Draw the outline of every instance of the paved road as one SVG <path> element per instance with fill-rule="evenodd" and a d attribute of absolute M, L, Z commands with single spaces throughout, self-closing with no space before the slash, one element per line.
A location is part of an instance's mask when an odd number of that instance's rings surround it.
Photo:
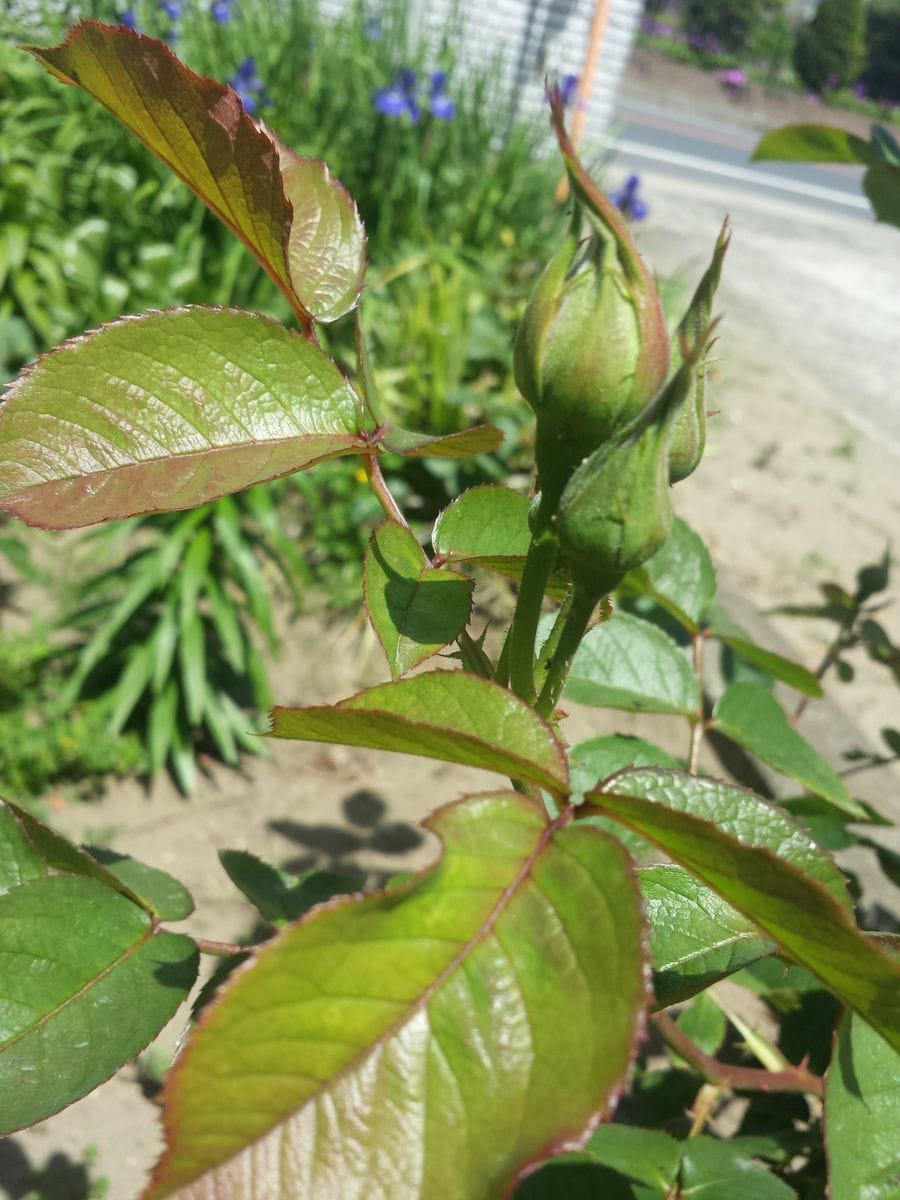
<path fill-rule="evenodd" d="M 739 190 L 768 194 L 826 210 L 854 214 L 866 221 L 871 221 L 869 205 L 861 190 L 862 167 L 749 161 L 758 137 L 756 132 L 692 115 L 667 112 L 658 107 L 634 101 L 620 103 L 615 112 L 616 151 L 614 160 L 629 170 L 641 171 L 649 165 L 670 174 L 685 177 L 702 175 Z"/>
<path fill-rule="evenodd" d="M 895 333 L 900 326 L 900 232 L 874 221 L 860 186 L 860 168 L 749 162 L 758 132 L 629 100 L 621 104 L 616 114 L 622 137 L 606 175 L 610 187 L 618 187 L 629 170 L 639 173 L 650 216 L 637 231 L 641 247 L 661 275 L 695 278 L 708 258 L 715 231 L 726 213 L 730 215 L 734 234 L 720 294 L 720 310 L 727 314 L 722 341 L 773 371 L 778 379 L 793 378 L 793 392 L 804 401 L 791 420 L 810 421 L 827 406 L 858 431 L 900 457 L 900 354 Z"/>

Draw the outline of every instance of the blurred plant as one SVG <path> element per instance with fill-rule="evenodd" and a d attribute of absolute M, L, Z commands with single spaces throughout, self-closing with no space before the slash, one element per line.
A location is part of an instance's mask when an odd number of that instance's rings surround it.
<path fill-rule="evenodd" d="M 234 765 L 241 751 L 260 753 L 262 744 L 247 730 L 255 722 L 251 712 L 264 710 L 271 702 L 259 638 L 274 653 L 279 643 L 272 596 L 276 574 L 297 602 L 299 583 L 311 576 L 292 539 L 284 533 L 273 490 L 260 487 L 189 512 L 139 520 L 133 537 L 114 525 L 103 527 L 87 537 L 81 551 L 90 555 L 94 567 L 82 574 L 71 604 L 58 623 L 82 635 L 70 675 L 59 695 L 63 707 L 93 697 L 101 698 L 110 733 L 140 729 L 147 749 L 146 770 L 151 777 L 169 764 L 182 791 L 190 792 L 195 784 L 197 754 L 209 752 Z M 98 571 L 96 562 L 110 563 Z"/>
<path fill-rule="evenodd" d="M 832 668 L 841 682 L 852 682 L 855 671 L 848 654 L 858 648 L 863 649 L 871 661 L 885 667 L 893 677 L 895 684 L 900 688 L 900 647 L 894 645 L 884 626 L 874 618 L 888 603 L 883 597 L 889 588 L 891 560 L 887 553 L 877 562 L 863 567 L 858 571 L 854 590 L 849 592 L 839 584 L 832 582 L 821 583 L 822 603 L 782 606 L 772 611 L 783 615 L 819 619 L 833 623 L 837 628 L 814 674 L 821 681 Z M 800 716 L 806 706 L 805 697 L 798 705 L 794 718 Z"/>
<path fill-rule="evenodd" d="M 689 42 L 695 49 L 716 53 L 724 51 L 741 52 L 746 48 L 756 28 L 776 18 L 784 13 L 784 0 L 696 0 L 688 0 L 684 19 Z"/>
<path fill-rule="evenodd" d="M 862 70 L 866 53 L 866 15 L 863 0 L 821 0 L 814 15 L 798 32 L 794 48 L 793 63 L 799 77 L 805 86 L 818 93 L 854 83 Z"/>

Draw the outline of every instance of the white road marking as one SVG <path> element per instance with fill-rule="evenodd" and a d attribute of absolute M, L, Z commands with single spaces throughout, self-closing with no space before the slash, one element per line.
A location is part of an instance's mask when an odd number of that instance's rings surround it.
<path fill-rule="evenodd" d="M 859 209 L 869 209 L 869 203 L 865 197 L 822 186 L 770 175 L 763 172 L 737 166 L 715 162 L 701 157 L 650 146 L 626 138 L 616 142 L 616 148 L 625 154 L 671 165 L 683 167 L 740 181 L 827 201 L 836 204 Z"/>

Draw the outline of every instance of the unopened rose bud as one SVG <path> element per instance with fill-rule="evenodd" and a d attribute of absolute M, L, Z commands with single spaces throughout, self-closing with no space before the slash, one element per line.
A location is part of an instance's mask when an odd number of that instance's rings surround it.
<path fill-rule="evenodd" d="M 691 390 L 695 366 L 704 351 L 708 335 L 706 331 L 686 352 L 681 366 L 655 400 L 626 430 L 602 445 L 572 474 L 559 503 L 556 525 L 562 558 L 567 562 L 574 582 L 598 598 L 614 589 L 627 572 L 643 563 L 663 545 L 671 532 L 672 514 L 669 493 L 669 466 L 668 445 L 674 423 Z"/>
<path fill-rule="evenodd" d="M 572 187 L 575 209 L 572 229 L 540 279 L 528 305 L 517 335 L 514 361 L 516 382 L 537 416 L 536 459 L 546 511 L 553 512 L 568 478 L 584 459 L 641 413 L 662 386 L 669 369 L 669 343 L 657 290 L 639 255 L 621 215 L 584 172 L 564 129 L 560 105 L 553 104 L 554 123 Z"/>

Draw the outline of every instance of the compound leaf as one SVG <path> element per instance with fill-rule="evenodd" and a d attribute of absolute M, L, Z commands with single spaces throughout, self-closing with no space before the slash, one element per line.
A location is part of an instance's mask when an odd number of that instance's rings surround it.
<path fill-rule="evenodd" d="M 371 688 L 332 706 L 273 709 L 270 736 L 298 740 L 362 746 L 416 755 L 483 768 L 532 782 L 555 792 L 567 789 L 568 773 L 562 746 L 544 721 L 528 706 L 505 688 L 461 671 L 433 671 Z"/>
<path fill-rule="evenodd" d="M 524 798 L 510 792 L 481 796 L 439 810 L 427 823 L 445 844 L 442 861 L 412 882 L 373 895 L 333 901 L 281 935 L 240 971 L 210 1007 L 167 1081 L 165 1120 L 169 1147 L 145 1196 L 198 1200 L 227 1195 L 234 1200 L 357 1200 L 377 1194 L 397 1200 L 463 1200 L 507 1194 L 520 1172 L 558 1150 L 579 1147 L 623 1080 L 641 1027 L 644 992 L 641 917 L 632 874 L 622 849 L 596 830 L 551 824 Z"/>
<path fill-rule="evenodd" d="M 73 340 L 39 359 L 8 389 L 0 414 L 0 505 L 29 523 L 62 530 L 140 513 L 184 509 L 361 447 L 362 404 L 331 361 L 303 337 L 266 318 L 235 311 L 195 307 L 124 319 Z"/>

